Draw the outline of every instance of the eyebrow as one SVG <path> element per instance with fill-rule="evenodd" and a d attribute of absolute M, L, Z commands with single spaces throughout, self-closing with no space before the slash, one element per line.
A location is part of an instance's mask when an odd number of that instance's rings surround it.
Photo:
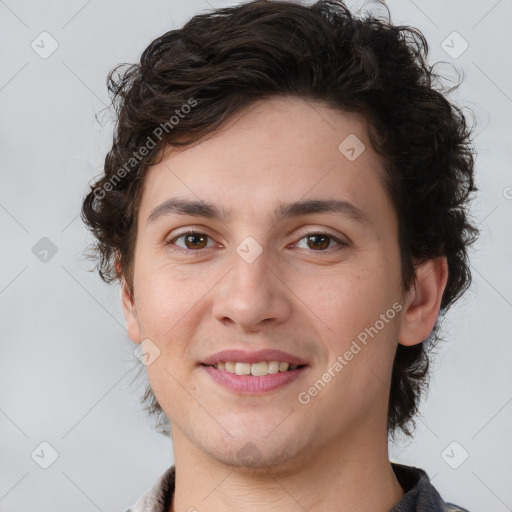
<path fill-rule="evenodd" d="M 360 208 L 345 200 L 330 199 L 322 200 L 304 200 L 285 204 L 281 203 L 274 212 L 274 219 L 278 222 L 284 219 L 320 213 L 335 213 L 359 222 L 368 222 L 367 217 Z M 226 221 L 230 218 L 231 210 L 226 210 L 208 202 L 202 201 L 189 200 L 178 198 L 170 198 L 152 210 L 146 222 L 148 224 L 153 222 L 162 217 L 173 214 L 196 216 L 221 220 Z"/>

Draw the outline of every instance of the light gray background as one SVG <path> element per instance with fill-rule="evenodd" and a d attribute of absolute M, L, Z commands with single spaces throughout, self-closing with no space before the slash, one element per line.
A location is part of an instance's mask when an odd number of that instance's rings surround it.
<path fill-rule="evenodd" d="M 125 333 L 118 288 L 104 285 L 81 253 L 91 240 L 77 215 L 89 180 L 99 173 L 113 133 L 106 115 L 103 128 L 93 116 L 108 104 L 105 82 L 108 71 L 120 62 L 135 62 L 149 42 L 166 31 L 179 26 L 196 12 L 236 3 L 221 1 L 68 1 L 0 0 L 0 42 L 1 168 L 0 217 L 2 232 L 0 291 L 1 310 L 0 511 L 122 511 L 135 502 L 173 461 L 171 441 L 154 431 L 137 401 L 144 388 L 132 382 L 133 346 Z M 391 447 L 392 460 L 425 468 L 444 497 L 473 511 L 512 511 L 511 463 L 512 395 L 510 320 L 512 311 L 511 234 L 512 215 L 511 136 L 512 75 L 505 51 L 511 47 L 512 1 L 389 1 L 393 22 L 416 26 L 424 32 L 431 46 L 431 62 L 445 60 L 464 70 L 466 80 L 453 99 L 474 111 L 477 118 L 477 171 L 480 193 L 473 210 L 483 234 L 471 255 L 475 282 L 465 297 L 451 312 L 443 329 L 448 340 L 438 355 L 428 401 L 422 408 L 415 439 Z M 469 48 L 456 60 L 447 55 L 440 44 L 455 30 L 469 43 Z M 47 469 L 40 468 L 30 456 L 44 440 L 58 451 L 58 459 Z M 43 30 L 49 32 L 60 47 L 44 60 L 30 46 Z M 48 237 L 59 251 L 44 264 L 31 249 L 43 237 Z M 440 455 L 453 440 L 461 446 L 447 452 L 456 463 L 466 450 L 470 457 L 455 470 Z"/>

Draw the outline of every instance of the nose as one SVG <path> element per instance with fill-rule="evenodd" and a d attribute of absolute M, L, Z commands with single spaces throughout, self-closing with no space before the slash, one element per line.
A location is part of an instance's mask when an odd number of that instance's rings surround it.
<path fill-rule="evenodd" d="M 216 319 L 226 325 L 235 324 L 245 331 L 259 331 L 273 323 L 277 325 L 283 323 L 290 317 L 292 308 L 291 296 L 292 292 L 287 286 L 277 269 L 271 268 L 270 261 L 265 250 L 253 262 L 246 262 L 238 253 L 234 252 L 230 262 L 232 268 L 215 288 L 216 292 L 213 306 L 213 314 Z"/>

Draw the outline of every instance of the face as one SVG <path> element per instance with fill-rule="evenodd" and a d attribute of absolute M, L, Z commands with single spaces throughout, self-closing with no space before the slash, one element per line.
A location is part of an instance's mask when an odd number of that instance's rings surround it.
<path fill-rule="evenodd" d="M 181 440 L 212 459 L 234 466 L 286 466 L 330 449 L 359 432 L 377 428 L 385 434 L 389 380 L 397 342 L 403 299 L 396 213 L 385 188 L 383 164 L 371 147 L 363 118 L 332 110 L 325 105 L 294 98 L 277 98 L 256 103 L 207 140 L 182 150 L 167 153 L 161 162 L 147 170 L 139 212 L 133 276 L 133 299 L 124 291 L 123 305 L 131 339 L 158 347 L 159 355 L 147 366 L 148 378 L 159 402 L 173 425 L 173 441 L 178 430 Z M 226 349 L 251 353 L 265 349 L 279 350 L 306 363 L 293 372 L 258 376 L 225 376 L 225 370 L 204 366 L 207 359 Z M 212 205 L 210 211 L 183 207 L 187 201 Z M 220 356 L 232 362 L 243 362 L 243 355 Z M 260 362 L 281 359 L 275 353 L 261 356 Z M 320 207 L 326 201 L 337 202 L 334 209 Z M 248 365 L 238 365 L 243 373 Z"/>

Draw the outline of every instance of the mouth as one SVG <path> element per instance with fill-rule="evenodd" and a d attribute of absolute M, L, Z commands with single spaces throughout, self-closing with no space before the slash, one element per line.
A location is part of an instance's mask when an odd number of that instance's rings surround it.
<path fill-rule="evenodd" d="M 306 374 L 310 367 L 307 361 L 293 354 L 274 349 L 268 349 L 252 351 L 240 349 L 230 349 L 219 352 L 208 357 L 200 363 L 200 366 L 213 382 L 239 394 L 248 394 L 257 395 L 273 391 L 290 383 L 301 376 Z"/>
<path fill-rule="evenodd" d="M 275 374 L 287 372 L 292 372 L 307 366 L 306 364 L 296 364 L 279 361 L 262 361 L 251 363 L 231 361 L 221 361 L 216 364 L 209 365 L 203 364 L 201 365 L 203 366 L 230 373 L 231 374 L 242 376 L 244 375 L 256 377 L 262 377 Z"/>
<path fill-rule="evenodd" d="M 212 365 L 201 364 L 201 367 L 214 384 L 218 384 L 223 388 L 240 395 L 262 395 L 274 392 L 308 373 L 309 365 L 305 364 L 300 365 L 274 361 L 265 361 L 254 363 L 232 362 L 222 362 Z"/>

